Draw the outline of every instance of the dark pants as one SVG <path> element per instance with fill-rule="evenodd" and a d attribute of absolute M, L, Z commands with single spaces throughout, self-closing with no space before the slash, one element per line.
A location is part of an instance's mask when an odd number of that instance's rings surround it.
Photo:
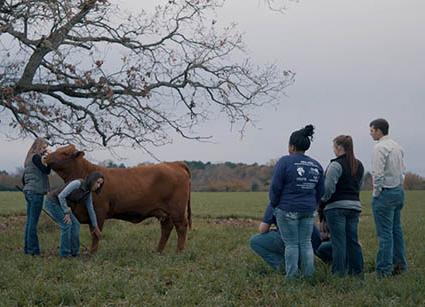
<path fill-rule="evenodd" d="M 332 262 L 332 246 L 331 241 L 322 241 L 322 242 L 318 248 L 314 251 L 316 256 L 321 259 L 321 260 L 327 264 L 331 264 Z"/>
<path fill-rule="evenodd" d="M 358 230 L 357 232 L 360 212 L 355 210 L 347 209 L 330 209 L 325 211 L 327 224 L 331 234 L 332 252 L 332 273 L 343 276 L 347 274 L 354 275 L 361 274 L 363 270 L 364 261 L 361 247 L 358 241 Z"/>
<path fill-rule="evenodd" d="M 40 194 L 29 191 L 24 192 L 27 205 L 27 218 L 25 226 L 24 241 L 24 253 L 32 255 L 40 255 L 40 249 L 38 237 L 37 232 L 37 227 L 43 204 L 43 194 Z"/>

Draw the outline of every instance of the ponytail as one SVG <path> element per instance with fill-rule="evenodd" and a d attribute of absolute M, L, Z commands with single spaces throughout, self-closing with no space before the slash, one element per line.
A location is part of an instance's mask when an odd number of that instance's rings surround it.
<path fill-rule="evenodd" d="M 354 154 L 353 141 L 351 136 L 347 135 L 340 135 L 333 140 L 334 144 L 342 147 L 345 151 L 350 170 L 351 170 L 351 175 L 354 176 L 357 174 L 359 164 Z"/>

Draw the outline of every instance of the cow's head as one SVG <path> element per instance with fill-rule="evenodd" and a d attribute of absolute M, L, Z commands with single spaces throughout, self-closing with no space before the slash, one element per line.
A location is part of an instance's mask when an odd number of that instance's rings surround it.
<path fill-rule="evenodd" d="M 47 165 L 51 167 L 54 170 L 59 173 L 66 173 L 68 174 L 77 168 L 77 167 L 82 160 L 85 153 L 76 149 L 74 145 L 70 145 L 59 148 L 53 152 L 49 153 L 46 157 L 46 161 Z"/>

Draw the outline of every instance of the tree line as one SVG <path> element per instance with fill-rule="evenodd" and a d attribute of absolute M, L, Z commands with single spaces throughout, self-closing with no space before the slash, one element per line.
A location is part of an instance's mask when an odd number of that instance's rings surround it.
<path fill-rule="evenodd" d="M 264 165 L 256 164 L 234 163 L 229 161 L 222 163 L 216 163 L 197 161 L 185 161 L 191 170 L 192 176 L 192 191 L 227 192 L 268 191 L 272 175 L 274 164 L 274 160 Z M 22 177 L 23 169 L 18 169 L 12 174 L 0 170 L 0 191 L 17 191 L 17 186 L 22 186 Z M 406 190 L 425 190 L 425 178 L 412 172 L 408 172 L 405 177 L 404 186 Z M 363 183 L 363 190 L 372 190 L 372 177 L 370 173 L 366 171 Z M 120 163 L 118 164 L 108 159 L 100 164 L 109 168 L 125 168 L 126 164 Z M 57 187 L 63 182 L 58 175 L 54 173 L 50 177 L 50 182 L 52 187 Z"/>

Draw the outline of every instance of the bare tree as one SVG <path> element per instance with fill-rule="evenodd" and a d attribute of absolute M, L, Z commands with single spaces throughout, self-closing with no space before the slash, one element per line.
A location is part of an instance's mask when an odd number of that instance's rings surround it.
<path fill-rule="evenodd" d="M 265 2 L 271 10 L 282 12 L 286 11 L 290 2 L 298 2 L 298 0 L 265 0 Z"/>
<path fill-rule="evenodd" d="M 52 143 L 61 144 L 71 142 L 85 147 L 130 145 L 146 148 L 162 145 L 170 141 L 175 132 L 186 138 L 201 139 L 193 130 L 196 125 L 209 119 L 215 114 L 225 114 L 231 123 L 243 129 L 259 106 L 273 102 L 281 91 L 293 82 L 294 74 L 290 71 L 284 71 L 273 65 L 258 67 L 252 65 L 246 57 L 242 40 L 234 25 L 219 27 L 215 13 L 222 3 L 216 0 L 170 0 L 158 6 L 149 14 L 144 11 L 137 14 L 127 13 L 105 0 L 0 0 L 0 118 L 2 127 L 8 127 L 12 134 L 25 136 L 29 134 L 48 137 Z"/>

